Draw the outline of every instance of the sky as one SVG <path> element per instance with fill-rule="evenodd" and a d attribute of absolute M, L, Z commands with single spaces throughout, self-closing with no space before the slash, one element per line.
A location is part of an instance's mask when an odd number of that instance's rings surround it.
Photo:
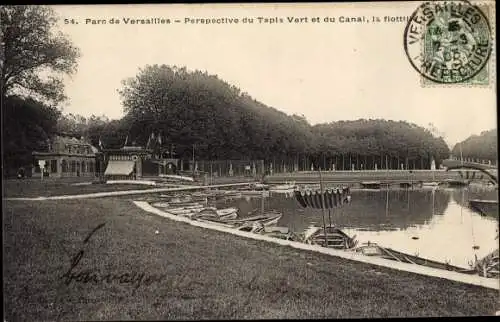
<path fill-rule="evenodd" d="M 469 87 L 461 85 L 435 86 L 422 85 L 422 78 L 411 65 L 403 47 L 403 37 L 406 21 L 402 18 L 410 16 L 419 4 L 414 2 L 395 3 L 318 4 L 300 5 L 287 4 L 207 5 L 107 5 L 53 6 L 60 19 L 58 29 L 67 35 L 81 51 L 77 73 L 65 79 L 66 90 L 69 100 L 62 110 L 67 113 L 76 113 L 84 116 L 105 115 L 112 119 L 122 118 L 123 110 L 118 92 L 124 79 L 136 76 L 140 69 L 149 64 L 166 64 L 207 71 L 238 87 L 263 103 L 289 114 L 303 114 L 311 124 L 344 120 L 379 118 L 408 121 L 427 128 L 431 122 L 450 145 L 486 130 L 496 128 L 496 99 L 495 86 Z M 239 23 L 208 24 L 184 23 L 186 19 L 215 18 L 239 19 Z M 171 24 L 125 24 L 126 19 L 147 19 L 170 19 Z M 258 17 L 283 19 L 283 23 L 259 23 Z M 365 17 L 369 22 L 345 22 L 346 18 Z M 288 23 L 287 17 L 308 18 L 296 23 Z M 253 23 L 241 23 L 244 17 L 255 19 Z M 105 20 L 106 24 L 93 24 L 91 20 Z M 395 22 L 384 22 L 384 16 L 392 17 Z M 372 22 L 372 16 L 381 18 L 381 23 Z M 118 19 L 120 24 L 110 24 L 110 19 Z M 335 22 L 324 22 L 325 18 L 335 18 Z M 321 22 L 312 22 L 313 17 L 318 17 Z"/>

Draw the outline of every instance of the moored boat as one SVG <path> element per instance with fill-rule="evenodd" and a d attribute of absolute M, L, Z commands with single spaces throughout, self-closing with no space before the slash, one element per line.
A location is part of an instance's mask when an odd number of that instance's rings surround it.
<path fill-rule="evenodd" d="M 470 182 L 469 180 L 461 179 L 462 180 L 456 179 L 445 179 L 443 182 L 443 184 L 445 184 L 450 187 L 456 187 L 467 186 L 471 183 Z"/>
<path fill-rule="evenodd" d="M 217 199 L 222 199 L 237 198 L 241 198 L 242 196 L 241 191 L 223 190 L 212 190 L 210 193 L 211 197 Z"/>
<path fill-rule="evenodd" d="M 422 182 L 421 185 L 423 187 L 427 187 L 432 188 L 439 187 L 440 183 L 438 182 Z"/>
<path fill-rule="evenodd" d="M 227 220 L 226 222 L 230 224 L 238 225 L 242 225 L 246 223 L 251 223 L 256 222 L 260 223 L 264 226 L 269 226 L 277 224 L 277 223 L 282 216 L 282 213 L 275 211 L 268 211 L 261 214 L 247 217 L 233 220 Z"/>
<path fill-rule="evenodd" d="M 362 188 L 369 189 L 380 189 L 381 187 L 381 182 L 379 181 L 362 181 L 361 184 Z"/>
<path fill-rule="evenodd" d="M 236 228 L 237 230 L 255 233 L 258 234 L 270 237 L 294 241 L 299 241 L 300 238 L 286 227 L 270 226 L 266 226 L 260 222 L 251 221 L 253 222 L 246 222 L 240 226 Z"/>
<path fill-rule="evenodd" d="M 227 191 L 222 195 L 220 196 L 223 198 L 241 198 L 242 196 L 242 195 L 241 191 Z"/>
<path fill-rule="evenodd" d="M 311 227 L 304 233 L 304 240 L 306 243 L 318 245 L 325 247 L 339 249 L 350 249 L 354 248 L 357 244 L 356 236 L 351 237 L 338 228 L 334 227 L 326 227 L 326 229 L 321 227 Z"/>
<path fill-rule="evenodd" d="M 184 207 L 197 206 L 201 205 L 200 202 L 196 201 L 173 201 L 167 203 L 172 207 Z"/>
<path fill-rule="evenodd" d="M 276 225 L 281 218 L 283 214 L 277 211 L 272 210 L 270 211 L 264 212 L 264 215 L 268 218 L 258 221 L 264 225 L 264 227 Z"/>
<path fill-rule="evenodd" d="M 264 226 L 259 222 L 244 222 L 244 223 L 237 227 L 236 229 L 242 231 L 254 233 L 257 233 L 261 231 L 262 230 Z"/>
<path fill-rule="evenodd" d="M 272 192 L 287 192 L 295 190 L 297 187 L 297 186 L 294 181 L 290 183 L 288 183 L 270 186 L 269 189 Z"/>
<path fill-rule="evenodd" d="M 255 183 L 251 185 L 251 188 L 258 191 L 264 190 L 268 190 L 269 188 L 270 187 L 266 184 L 260 183 Z"/>
<path fill-rule="evenodd" d="M 264 197 L 269 197 L 270 194 L 269 191 L 263 190 L 241 190 L 240 192 L 243 196 L 247 196 Z"/>
<path fill-rule="evenodd" d="M 499 278 L 500 274 L 499 249 L 497 249 L 480 260 L 475 263 L 475 268 L 479 275 L 490 278 Z"/>
<path fill-rule="evenodd" d="M 176 205 L 172 206 L 172 204 L 168 202 L 158 202 L 150 204 L 154 207 L 158 208 L 162 208 L 166 211 L 173 214 L 178 215 L 186 215 L 197 212 L 204 208 L 205 208 L 205 206 L 199 203 L 193 203 L 185 205 L 177 206 Z"/>
<path fill-rule="evenodd" d="M 220 226 L 230 228 L 235 228 L 238 226 L 227 222 L 227 220 L 222 220 L 212 217 L 213 218 L 201 217 L 195 215 L 191 216 L 191 219 L 201 222 L 210 224 L 214 224 Z"/>
<path fill-rule="evenodd" d="M 271 226 L 263 226 L 263 229 L 257 232 L 263 235 L 276 238 L 293 241 L 299 241 L 300 239 L 298 235 L 297 235 L 287 227 Z"/>
<path fill-rule="evenodd" d="M 207 202 L 208 195 L 194 192 L 196 193 L 188 194 L 181 194 L 169 195 L 161 194 L 160 196 L 161 198 L 166 200 L 171 203 L 178 204 L 196 202 Z"/>
<path fill-rule="evenodd" d="M 238 209 L 234 207 L 231 207 L 222 209 L 218 209 L 214 207 L 205 207 L 199 211 L 193 216 L 194 218 L 211 219 L 215 219 L 221 221 L 229 219 L 233 219 L 237 218 L 237 213 Z"/>
<path fill-rule="evenodd" d="M 170 207 L 169 203 L 167 202 L 154 202 L 156 203 L 152 203 L 153 208 L 154 207 L 161 208 L 166 208 Z"/>
<path fill-rule="evenodd" d="M 493 218 L 498 218 L 499 214 L 498 204 L 498 200 L 475 199 L 470 199 L 469 202 L 469 206 L 481 214 L 481 215 L 495 217 Z"/>
<path fill-rule="evenodd" d="M 164 209 L 168 212 L 177 215 L 181 215 L 185 216 L 190 217 L 198 212 L 201 208 L 191 207 L 193 208 L 170 208 Z"/>
<path fill-rule="evenodd" d="M 470 269 L 454 266 L 449 264 L 423 258 L 415 255 L 411 255 L 407 254 L 388 248 L 382 247 L 375 243 L 368 242 L 356 247 L 355 251 L 367 256 L 374 256 L 395 261 L 419 265 L 435 268 L 453 271 L 462 273 L 471 274 L 476 274 L 476 270 L 471 268 Z"/>

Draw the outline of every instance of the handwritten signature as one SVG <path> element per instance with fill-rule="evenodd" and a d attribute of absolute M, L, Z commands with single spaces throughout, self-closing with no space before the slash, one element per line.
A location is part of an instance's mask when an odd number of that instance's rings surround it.
<path fill-rule="evenodd" d="M 113 273 L 102 274 L 89 269 L 85 269 L 77 271 L 75 270 L 82 259 L 85 253 L 84 249 L 82 248 L 74 255 L 71 261 L 71 265 L 67 272 L 61 276 L 65 284 L 69 286 L 72 282 L 85 284 L 89 283 L 98 284 L 109 283 L 107 284 L 115 283 L 133 286 L 137 289 L 142 285 L 147 286 L 164 281 L 167 277 L 167 275 L 148 274 L 144 272 L 131 271 L 119 274 Z M 83 240 L 84 245 L 88 243 L 92 235 L 105 226 L 104 222 L 92 230 L 87 237 Z"/>

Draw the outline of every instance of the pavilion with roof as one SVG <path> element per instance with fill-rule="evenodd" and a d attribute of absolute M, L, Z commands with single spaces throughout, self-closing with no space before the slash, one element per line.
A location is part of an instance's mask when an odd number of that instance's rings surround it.
<path fill-rule="evenodd" d="M 175 158 L 171 158 L 167 150 L 162 148 L 160 144 L 156 144 L 150 139 L 145 147 L 138 145 L 134 142 L 129 146 L 127 137 L 123 147 L 115 149 L 102 149 L 104 158 L 105 170 L 103 174 L 105 179 L 118 180 L 134 180 L 146 177 L 157 177 L 162 174 L 176 174 L 181 163 L 179 159 Z"/>
<path fill-rule="evenodd" d="M 32 152 L 34 162 L 32 176 L 35 177 L 41 177 L 41 170 L 37 161 L 45 160 L 44 176 L 59 178 L 66 177 L 94 177 L 99 170 L 96 163 L 96 154 L 98 154 L 98 149 L 90 144 L 84 137 L 78 137 L 71 134 L 61 132 L 55 134 L 48 140 L 44 151 L 36 151 Z"/>

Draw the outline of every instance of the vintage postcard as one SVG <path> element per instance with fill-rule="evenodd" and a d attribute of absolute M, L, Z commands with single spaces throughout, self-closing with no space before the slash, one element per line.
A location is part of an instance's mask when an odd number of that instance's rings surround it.
<path fill-rule="evenodd" d="M 496 36 L 494 1 L 441 1 L 235 4 L 43 5 L 0 6 L 2 137 L 4 321 L 272 319 L 357 318 L 499 315 L 499 271 Z"/>

